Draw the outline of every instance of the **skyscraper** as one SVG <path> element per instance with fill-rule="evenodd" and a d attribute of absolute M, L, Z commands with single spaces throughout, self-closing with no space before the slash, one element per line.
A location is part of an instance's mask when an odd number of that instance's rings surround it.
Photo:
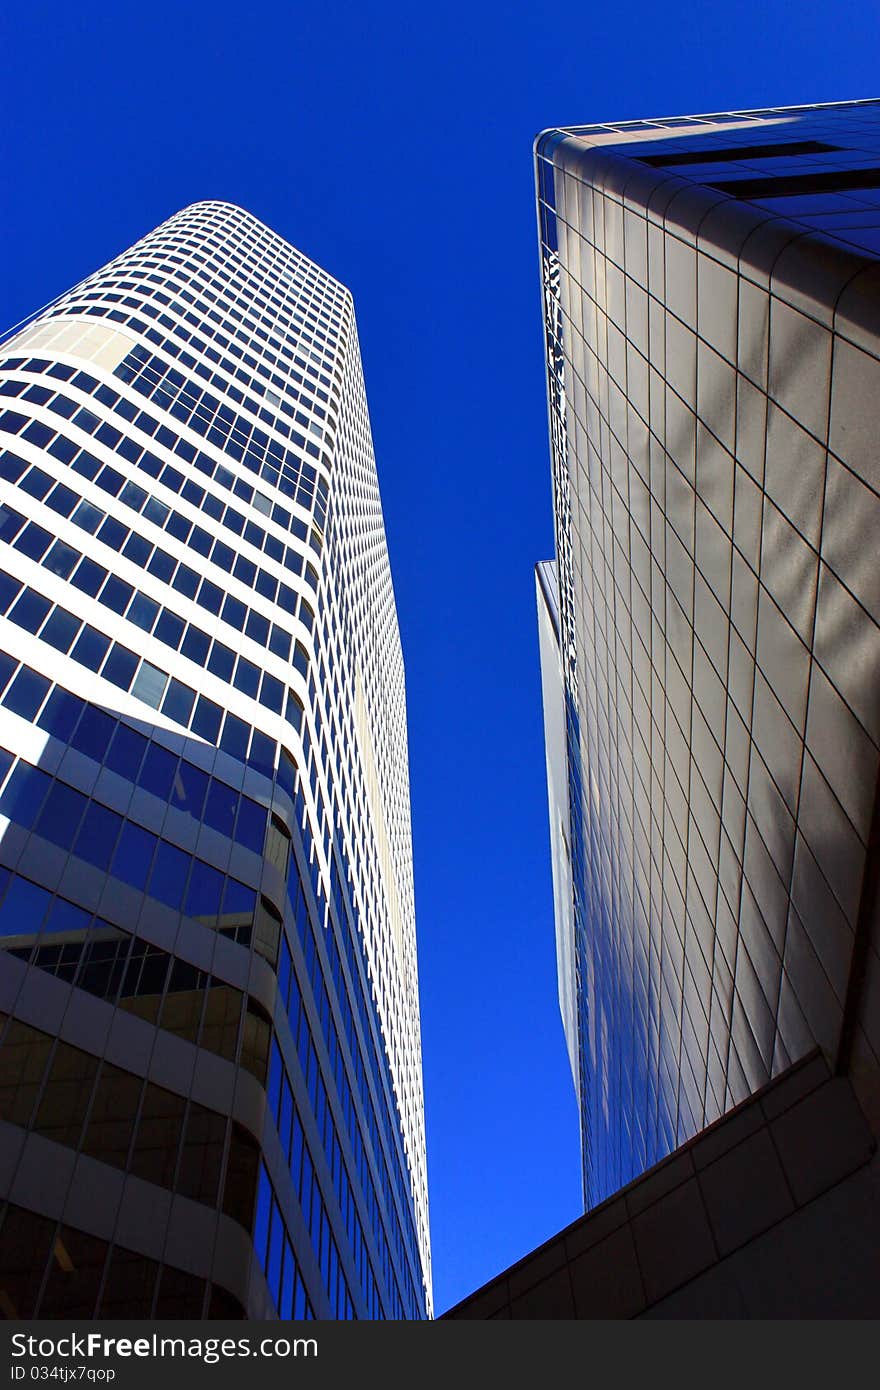
<path fill-rule="evenodd" d="M 835 1073 L 848 1075 L 876 1125 L 880 1050 L 880 933 L 877 897 L 877 784 L 880 738 L 880 472 L 877 448 L 880 364 L 880 102 L 856 102 L 549 130 L 537 138 L 536 160 L 556 535 L 556 563 L 537 569 L 561 1002 L 580 1108 L 585 1206 L 594 1206 L 820 1046 Z"/>
<path fill-rule="evenodd" d="M 246 211 L 211 201 L 188 207 L 59 299 L 0 347 L 0 652 L 0 971 L 2 1114 L 0 1301 L 6 1316 L 421 1318 L 431 1313 L 431 1293 L 403 663 L 350 293 Z"/>

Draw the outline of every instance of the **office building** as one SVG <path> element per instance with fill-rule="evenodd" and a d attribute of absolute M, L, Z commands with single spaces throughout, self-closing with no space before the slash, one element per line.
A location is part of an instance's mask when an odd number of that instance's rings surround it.
<path fill-rule="evenodd" d="M 880 102 L 857 102 L 547 130 L 536 140 L 536 161 L 557 557 L 537 571 L 561 1003 L 580 1107 L 585 1208 L 598 1205 L 818 1048 L 835 1074 L 848 1077 L 876 1126 L 880 1043 L 880 931 L 877 898 L 877 782 L 880 736 Z"/>
<path fill-rule="evenodd" d="M 880 915 L 877 902 L 878 774 L 880 735 L 880 454 L 880 103 L 863 101 L 545 130 L 535 148 L 557 558 L 536 568 L 560 1005 L 580 1113 L 584 1215 L 447 1312 L 450 1319 L 876 1317 L 880 1314 Z"/>
<path fill-rule="evenodd" d="M 456 1320 L 609 1319 L 833 1319 L 876 1318 L 880 1312 L 880 1174 L 876 1140 L 848 1077 L 834 1077 L 818 1048 L 644 1174 L 582 1216 L 443 1315 Z"/>
<path fill-rule="evenodd" d="M 249 213 L 219 201 L 189 206 L 43 311 L 0 346 L 0 946 L 0 1125 L 0 1304 L 6 1317 L 424 1318 L 432 1312 L 403 665 L 351 294 Z"/>

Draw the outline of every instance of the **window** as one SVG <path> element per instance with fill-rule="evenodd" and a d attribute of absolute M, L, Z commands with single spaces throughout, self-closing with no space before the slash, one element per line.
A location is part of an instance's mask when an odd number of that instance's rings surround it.
<path fill-rule="evenodd" d="M 143 660 L 132 687 L 132 694 L 139 698 L 155 709 L 159 708 L 168 678 L 166 673 L 145 660 Z"/>
<path fill-rule="evenodd" d="M 130 782 L 136 782 L 143 758 L 149 741 L 141 734 L 124 724 L 118 723 L 106 756 L 106 766 Z"/>
<path fill-rule="evenodd" d="M 178 758 L 156 743 L 150 742 L 139 777 L 139 785 L 165 802 L 170 801 L 172 787 L 177 767 Z"/>
<path fill-rule="evenodd" d="M 173 677 L 169 683 L 162 706 L 162 712 L 184 726 L 188 725 L 195 697 L 195 690 Z"/>
<path fill-rule="evenodd" d="M 181 908 L 190 861 L 188 856 L 171 844 L 159 840 L 150 880 L 150 894 L 176 911 Z"/>
<path fill-rule="evenodd" d="M 75 846 L 75 853 L 96 867 L 106 872 L 109 868 L 116 842 L 122 823 L 122 818 L 114 812 L 92 800 L 88 804 Z"/>
<path fill-rule="evenodd" d="M 73 747 L 95 761 L 102 763 L 116 726 L 116 722 L 107 714 L 92 706 L 87 706 L 83 714 L 72 743 Z"/>
<path fill-rule="evenodd" d="M 86 799 L 81 793 L 61 782 L 55 781 L 51 787 L 36 825 L 37 833 L 64 849 L 70 849 L 74 841 L 81 817 L 86 805 Z"/>
<path fill-rule="evenodd" d="M 117 642 L 113 646 L 102 672 L 103 677 L 122 689 L 126 691 L 130 688 L 139 659 L 135 653 Z"/>
<path fill-rule="evenodd" d="M 218 926 L 223 886 L 223 875 L 213 868 L 199 860 L 195 860 L 187 892 L 184 910 L 187 915 L 212 928 Z"/>
<path fill-rule="evenodd" d="M 50 683 L 45 677 L 23 666 L 19 671 L 3 698 L 3 705 L 26 720 L 33 720 L 49 689 Z"/>
<path fill-rule="evenodd" d="M 113 862 L 112 873 L 140 891 L 145 890 L 157 837 L 142 828 L 127 821 L 123 826 Z"/>
<path fill-rule="evenodd" d="M 39 932 L 52 896 L 44 889 L 15 874 L 0 908 L 0 936 L 9 935 L 34 935 Z"/>
<path fill-rule="evenodd" d="M 71 546 L 59 541 L 55 543 L 42 563 L 52 572 L 62 578 L 68 578 L 80 558 L 80 553 Z"/>
<path fill-rule="evenodd" d="M 100 632 L 87 624 L 84 628 L 75 645 L 72 652 L 73 658 L 96 673 L 101 666 L 110 644 L 110 639 Z"/>

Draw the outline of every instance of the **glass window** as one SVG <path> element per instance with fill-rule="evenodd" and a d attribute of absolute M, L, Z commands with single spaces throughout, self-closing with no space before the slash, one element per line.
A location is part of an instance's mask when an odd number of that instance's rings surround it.
<path fill-rule="evenodd" d="M 233 681 L 235 688 L 251 698 L 256 698 L 259 683 L 260 673 L 258 667 L 243 657 L 239 657 Z"/>
<path fill-rule="evenodd" d="M 26 422 L 27 417 L 17 412 L 6 410 L 0 417 L 0 430 L 6 433 L 15 434 L 21 430 Z"/>
<path fill-rule="evenodd" d="M 199 592 L 197 602 L 210 613 L 215 614 L 220 612 L 223 596 L 221 589 L 211 581 L 203 579 Z"/>
<path fill-rule="evenodd" d="M 153 545 L 145 538 L 132 531 L 123 549 L 122 554 L 134 563 L 141 567 L 145 567 L 153 550 Z"/>
<path fill-rule="evenodd" d="M 130 1170 L 138 1176 L 168 1188 L 172 1185 L 186 1102 L 181 1098 L 149 1082 L 145 1090 L 140 1120 L 132 1153 Z"/>
<path fill-rule="evenodd" d="M 12 482 L 16 482 L 27 467 L 26 462 L 10 451 L 4 449 L 0 454 L 0 475 Z"/>
<path fill-rule="evenodd" d="M 156 837 L 147 831 L 127 820 L 123 826 L 113 863 L 112 873 L 140 891 L 145 889 L 156 841 Z"/>
<path fill-rule="evenodd" d="M 118 723 L 107 753 L 106 766 L 132 783 L 136 783 L 148 742 L 144 736 L 123 723 Z"/>
<path fill-rule="evenodd" d="M 190 479 L 184 485 L 181 495 L 195 506 L 200 508 L 202 504 L 205 494 L 205 490 Z M 182 451 L 180 443 L 178 446 L 178 452 Z"/>
<path fill-rule="evenodd" d="M 99 670 L 110 644 L 110 639 L 102 633 L 87 624 L 77 640 L 72 652 L 73 659 L 79 662 L 95 672 Z"/>
<path fill-rule="evenodd" d="M 36 825 L 36 832 L 60 847 L 69 850 L 73 844 L 80 820 L 86 805 L 86 799 L 81 793 L 61 782 L 55 781 L 51 787 Z"/>
<path fill-rule="evenodd" d="M 150 878 L 150 890 L 151 895 L 175 910 L 180 910 L 190 862 L 189 856 L 166 841 L 159 840 L 155 860 Z"/>
<path fill-rule="evenodd" d="M 102 672 L 102 676 L 120 688 L 126 691 L 130 688 L 139 659 L 135 653 L 117 642 L 113 646 Z"/>
<path fill-rule="evenodd" d="M 290 634 L 283 629 L 273 624 L 269 641 L 269 648 L 272 653 L 285 661 L 289 660 L 291 643 L 292 639 Z"/>
<path fill-rule="evenodd" d="M 8 615 L 10 620 L 31 633 L 36 633 L 45 619 L 52 605 L 48 599 L 34 589 L 26 588 L 16 602 Z"/>
<path fill-rule="evenodd" d="M 175 650 L 179 648 L 186 626 L 185 622 L 175 614 L 166 609 L 162 609 L 154 635 L 161 641 Z"/>
<path fill-rule="evenodd" d="M 238 794 L 225 783 L 217 779 L 212 779 L 209 785 L 204 814 L 205 823 L 226 837 L 232 837 L 238 800 Z"/>
<path fill-rule="evenodd" d="M 81 501 L 72 518 L 75 524 L 90 534 L 95 534 L 106 514 L 88 501 Z"/>
<path fill-rule="evenodd" d="M 63 578 L 68 578 L 81 557 L 79 552 L 71 546 L 59 541 L 54 544 L 43 562 L 44 566 L 53 573 Z"/>
<path fill-rule="evenodd" d="M 215 542 L 212 554 L 212 558 L 214 563 L 223 570 L 228 573 L 232 573 L 235 560 L 235 554 L 231 547 L 219 540 Z"/>
<path fill-rule="evenodd" d="M 25 762 L 19 762 L 10 776 L 0 796 L 0 813 L 28 829 L 32 828 L 52 781 L 47 774 Z"/>
<path fill-rule="evenodd" d="M 197 820 L 201 820 L 202 810 L 209 779 L 202 770 L 181 759 L 174 781 L 172 804 Z"/>
<path fill-rule="evenodd" d="M 160 481 L 171 490 L 179 493 L 184 481 L 182 474 L 177 470 L 169 465 L 166 465 L 160 477 Z"/>
<path fill-rule="evenodd" d="M 132 509 L 138 512 L 143 507 L 148 495 L 144 489 L 130 481 L 125 483 L 120 496 L 120 500 Z"/>
<path fill-rule="evenodd" d="M 102 466 L 99 460 L 97 459 L 86 450 L 82 450 L 76 458 L 72 466 L 75 472 L 90 479 L 94 479 Z"/>
<path fill-rule="evenodd" d="M 115 730 L 117 721 L 95 706 L 87 706 L 72 741 L 72 746 L 90 758 L 98 762 L 103 762 L 110 740 Z"/>
<path fill-rule="evenodd" d="M 57 607 L 49 618 L 41 633 L 42 640 L 52 645 L 55 649 L 64 653 L 68 652 L 81 625 L 80 620 L 63 608 Z"/>
<path fill-rule="evenodd" d="M 182 654 L 201 667 L 205 664 L 210 646 L 210 639 L 204 632 L 192 625 L 189 625 L 181 648 Z"/>
<path fill-rule="evenodd" d="M 208 667 L 209 671 L 223 681 L 229 681 L 234 667 L 235 655 L 233 651 L 223 643 L 215 640 L 212 647 Z"/>
<path fill-rule="evenodd" d="M 191 548 L 201 555 L 206 557 L 210 554 L 212 546 L 212 539 L 209 533 L 203 528 L 199 526 L 194 526 L 189 543 Z"/>
<path fill-rule="evenodd" d="M 175 559 L 160 548 L 156 548 L 147 566 L 148 572 L 156 577 L 163 583 L 169 582 L 177 563 Z"/>
<path fill-rule="evenodd" d="M 292 959 L 286 936 L 282 936 L 279 962 L 278 977 L 279 994 L 286 1009 L 288 1004 L 288 995 L 292 965 Z M 296 1026 L 293 1020 L 292 1027 Z"/>
<path fill-rule="evenodd" d="M 220 742 L 220 748 L 242 762 L 246 757 L 250 728 L 246 723 L 231 713 L 227 713 Z"/>
<path fill-rule="evenodd" d="M 10 605 L 21 590 L 22 586 L 21 581 L 15 579 L 4 571 L 0 571 L 0 612 L 5 613 Z"/>
<path fill-rule="evenodd" d="M 128 620 L 147 633 L 151 632 L 160 611 L 160 605 L 143 593 L 136 593 L 127 614 Z"/>
<path fill-rule="evenodd" d="M 50 899 L 50 894 L 44 889 L 17 875 L 14 875 L 0 909 L 0 936 L 25 936 L 36 935 L 40 930 Z"/>
<path fill-rule="evenodd" d="M 115 469 L 105 464 L 96 480 L 97 486 L 115 497 L 122 488 L 124 481 L 123 476 Z M 112 442 L 117 442 L 119 436 L 118 431 L 112 431 L 118 438 Z M 105 440 L 101 442 L 109 442 Z"/>
<path fill-rule="evenodd" d="M 111 574 L 101 592 L 99 602 L 121 616 L 124 613 L 134 593 L 133 586 L 124 581 L 117 576 Z"/>
<path fill-rule="evenodd" d="M 270 600 L 270 602 L 275 602 L 278 586 L 278 581 L 262 569 L 258 571 L 256 585 L 256 589 L 258 593 Z"/>
<path fill-rule="evenodd" d="M 162 528 L 171 513 L 169 507 L 155 498 L 149 498 L 143 511 L 143 515 L 147 520 Z"/>
<path fill-rule="evenodd" d="M 58 436 L 49 447 L 49 454 L 68 465 L 78 452 L 78 446 L 72 441 L 62 436 Z M 69 403 L 59 399 L 49 408 L 61 415 L 69 415 Z"/>
<path fill-rule="evenodd" d="M 181 562 L 173 579 L 173 588 L 187 597 L 194 598 L 199 585 L 199 577 L 197 572 Z"/>
<path fill-rule="evenodd" d="M 261 1266 L 265 1268 L 272 1203 L 272 1187 L 264 1164 L 260 1160 L 256 1212 L 254 1227 L 254 1247 Z"/>
<path fill-rule="evenodd" d="M 280 714 L 283 707 L 285 690 L 283 683 L 268 673 L 264 673 L 259 696 L 260 703 L 276 714 Z"/>
<path fill-rule="evenodd" d="M 285 1248 L 280 1305 L 278 1309 L 281 1319 L 288 1320 L 292 1318 L 293 1312 L 294 1293 L 296 1278 L 296 1265 L 291 1246 L 289 1240 L 285 1239 Z"/>
<path fill-rule="evenodd" d="M 274 769 L 277 746 L 273 740 L 259 730 L 254 729 L 251 741 L 250 750 L 247 756 L 247 761 L 250 766 L 271 780 L 274 774 Z"/>
<path fill-rule="evenodd" d="M 266 646 L 269 638 L 270 624 L 268 620 L 260 614 L 255 612 L 249 612 L 246 627 L 246 635 L 262 647 Z"/>
<path fill-rule="evenodd" d="M 129 533 L 129 528 L 112 517 L 107 517 L 97 533 L 97 538 L 103 543 L 115 551 L 120 551 Z"/>
<path fill-rule="evenodd" d="M 52 904 L 44 929 L 47 934 L 70 933 L 76 933 L 84 936 L 91 922 L 91 915 L 79 907 L 62 898 L 56 898 Z"/>
<path fill-rule="evenodd" d="M 100 869 L 106 871 L 109 867 L 116 841 L 123 819 L 114 812 L 92 800 L 88 805 L 76 843 L 75 853 Z"/>
<path fill-rule="evenodd" d="M 139 669 L 132 688 L 132 694 L 139 698 L 155 709 L 159 708 L 168 677 L 166 673 L 144 660 Z"/>
<path fill-rule="evenodd" d="M 237 923 L 247 924 L 252 923 L 256 899 L 255 890 L 231 877 L 227 881 L 223 907 L 223 917 L 236 919 Z"/>
<path fill-rule="evenodd" d="M 140 786 L 165 802 L 169 801 L 179 759 L 156 742 L 150 742 L 138 780 Z"/>
<path fill-rule="evenodd" d="M 190 1101 L 175 1189 L 182 1194 L 214 1206 L 219 1196 L 219 1181 L 227 1124 L 226 1118 Z"/>
<path fill-rule="evenodd" d="M 7 653 L 0 652 L 0 694 L 6 688 L 13 673 L 16 669 L 18 664 L 16 660 Z"/>
<path fill-rule="evenodd" d="M 50 687 L 50 683 L 44 676 L 23 666 L 19 671 L 3 698 L 3 705 L 26 720 L 33 720 Z"/>
<path fill-rule="evenodd" d="M 195 691 L 191 688 L 176 678 L 172 678 L 169 683 L 165 698 L 162 707 L 162 712 L 170 718 L 183 725 L 188 725 L 195 698 Z"/>
<path fill-rule="evenodd" d="M 197 703 L 191 726 L 192 732 L 212 745 L 216 745 L 222 717 L 222 711 L 221 707 L 204 696 L 200 696 Z"/>
<path fill-rule="evenodd" d="M 42 729 L 63 741 L 68 741 L 78 720 L 82 706 L 80 701 L 75 696 L 57 686 L 52 692 L 37 722 Z"/>
<path fill-rule="evenodd" d="M 51 488 L 53 480 L 46 472 L 37 466 L 33 466 L 21 481 L 20 486 L 24 492 L 41 500 Z M 27 432 L 24 437 L 28 437 Z"/>
<path fill-rule="evenodd" d="M 233 572 L 234 576 L 249 588 L 253 588 L 256 577 L 257 569 L 256 564 L 250 560 L 242 556 L 238 556 L 235 561 Z"/>
<path fill-rule="evenodd" d="M 183 543 L 187 543 L 186 542 L 192 529 L 192 523 L 185 517 L 179 513 L 172 512 L 165 528 L 166 532 Z"/>
<path fill-rule="evenodd" d="M 223 886 L 223 875 L 213 868 L 195 858 L 186 898 L 184 910 L 191 917 L 212 928 L 218 926 Z"/>
<path fill-rule="evenodd" d="M 240 631 L 243 629 L 247 613 L 247 609 L 244 603 L 228 594 L 223 604 L 222 613 L 223 620 Z"/>
<path fill-rule="evenodd" d="M 101 587 L 107 575 L 107 570 L 88 557 L 83 557 L 73 577 L 72 582 L 79 590 L 91 596 L 95 596 Z"/>

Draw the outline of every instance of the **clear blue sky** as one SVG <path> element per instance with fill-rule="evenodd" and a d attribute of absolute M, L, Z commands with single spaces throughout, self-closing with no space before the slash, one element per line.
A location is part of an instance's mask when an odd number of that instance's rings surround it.
<path fill-rule="evenodd" d="M 647 4 L 563 3 L 405 3 L 193 0 L 32 2 L 8 7 L 0 40 L 3 80 L 0 326 L 10 325 L 120 251 L 181 206 L 205 197 L 241 203 L 349 286 L 354 293 L 406 662 L 435 1300 L 440 1312 L 580 1214 L 577 1120 L 557 1005 L 533 565 L 553 552 L 531 156 L 533 134 L 549 125 L 875 96 L 880 14 L 867 0 Z"/>

